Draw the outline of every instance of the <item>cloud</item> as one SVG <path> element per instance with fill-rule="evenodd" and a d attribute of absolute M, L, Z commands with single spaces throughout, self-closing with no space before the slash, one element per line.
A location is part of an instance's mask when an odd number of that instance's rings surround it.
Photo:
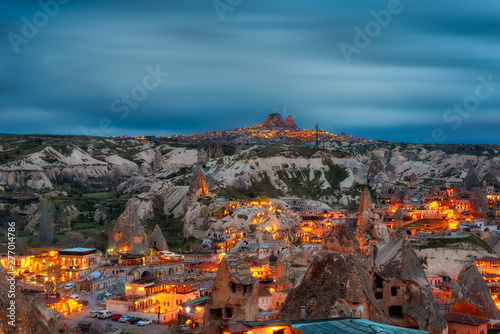
<path fill-rule="evenodd" d="M 176 2 L 156 1 L 75 1 L 61 7 L 57 15 L 15 54 L 6 37 L 0 45 L 0 127 L 1 132 L 48 133 L 81 133 L 81 128 L 96 129 L 103 118 L 111 120 L 114 127 L 113 134 L 181 134 L 234 128 L 261 122 L 273 109 L 286 105 L 300 126 L 312 128 L 317 121 L 326 130 L 351 133 L 363 137 L 412 142 L 416 136 L 424 137 L 435 128 L 449 126 L 442 121 L 444 111 L 474 92 L 478 76 L 491 74 L 500 82 L 498 62 L 500 47 L 497 42 L 499 2 L 488 0 L 476 7 L 463 0 L 433 2 L 429 0 L 401 1 L 404 9 L 348 64 L 339 49 L 340 42 L 353 43 L 354 27 L 362 27 L 373 18 L 369 12 L 387 9 L 387 1 L 358 1 L 354 3 L 334 3 L 324 0 L 303 1 L 293 0 L 286 3 L 271 3 L 262 0 L 244 1 L 231 12 L 226 12 L 222 23 L 211 3 L 189 0 Z M 450 141 L 495 142 L 494 133 L 481 130 L 497 120 L 492 118 L 500 101 L 500 86 L 497 91 L 475 111 L 475 118 L 464 120 L 463 132 L 450 134 Z M 112 102 L 142 83 L 147 67 L 157 65 L 171 74 L 123 119 L 111 109 Z M 40 8 L 36 1 L 3 1 L 0 13 L 0 34 L 20 33 L 23 23 L 21 17 L 31 18 Z M 18 120 L 29 119 L 21 127 Z M 41 109 L 47 114 L 32 112 Z"/>

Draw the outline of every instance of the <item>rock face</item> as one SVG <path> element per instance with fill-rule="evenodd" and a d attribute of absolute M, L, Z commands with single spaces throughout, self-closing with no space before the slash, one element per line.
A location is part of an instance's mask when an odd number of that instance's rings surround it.
<path fill-rule="evenodd" d="M 154 248 L 158 251 L 163 251 L 168 250 L 168 245 L 158 224 L 157 223 L 150 237 L 149 242 L 149 248 Z"/>
<path fill-rule="evenodd" d="M 466 190 L 471 190 L 474 188 L 482 186 L 474 170 L 475 169 L 471 169 L 468 173 L 464 179 L 462 183 L 462 187 Z"/>
<path fill-rule="evenodd" d="M 163 154 L 162 156 L 161 152 L 157 152 L 155 155 L 153 163 L 153 172 L 157 172 L 161 169 L 163 165 L 164 159 Z"/>
<path fill-rule="evenodd" d="M 369 168 L 367 176 L 368 179 L 372 179 L 376 177 L 382 170 L 383 172 L 385 168 L 384 164 L 379 156 L 375 156 Z"/>
<path fill-rule="evenodd" d="M 293 121 L 292 116 L 288 115 L 286 122 L 282 118 L 281 114 L 277 113 L 273 113 L 273 114 L 268 115 L 267 121 L 258 125 L 259 127 L 270 128 L 277 128 L 292 129 L 296 130 L 298 128 L 297 127 Z"/>
<path fill-rule="evenodd" d="M 207 153 L 207 160 L 211 160 L 210 159 L 223 157 L 224 155 L 221 144 L 220 142 L 212 142 L 214 143 L 210 143 Z"/>
<path fill-rule="evenodd" d="M 276 264 L 276 291 L 288 290 L 294 287 L 294 285 L 307 270 L 313 261 L 314 257 L 318 255 L 320 251 L 315 245 L 303 245 L 300 247 L 291 246 L 284 249 L 280 255 Z"/>
<path fill-rule="evenodd" d="M 323 253 L 317 256 L 308 270 L 295 287 L 290 291 L 278 317 L 285 320 L 296 319 L 300 316 L 301 309 L 304 305 L 307 319 L 354 315 L 358 310 L 362 317 L 374 321 L 438 332 L 444 327 L 444 321 L 433 297 L 423 269 L 413 249 L 404 239 L 395 236 L 388 243 L 384 238 L 368 240 L 373 250 L 368 253 L 361 251 L 360 243 L 356 237 L 360 230 L 355 228 L 357 222 L 346 219 L 325 236 L 323 244 Z"/>
<path fill-rule="evenodd" d="M 322 241 L 322 249 L 325 250 L 344 253 L 352 253 L 356 252 L 359 247 L 359 243 L 357 238 L 353 238 L 354 233 L 355 235 L 357 221 L 356 219 L 348 218 L 343 218 L 339 224 L 334 225 L 330 231 L 325 233 L 325 237 Z"/>
<path fill-rule="evenodd" d="M 482 182 L 482 185 L 485 186 L 498 185 L 498 180 L 495 175 L 495 171 L 490 169 L 484 176 L 481 182 Z"/>
<path fill-rule="evenodd" d="M 420 262 L 412 247 L 402 238 L 394 238 L 388 243 L 378 246 L 373 277 L 373 288 L 378 304 L 386 315 L 389 324 L 399 326 L 412 327 L 434 331 L 438 331 L 445 326 L 442 316 L 433 296 L 424 271 Z"/>
<path fill-rule="evenodd" d="M 407 199 L 407 194 L 405 190 L 400 188 L 398 188 L 391 197 L 391 203 L 393 208 L 397 208 L 404 204 Z"/>
<path fill-rule="evenodd" d="M 203 172 L 201 168 L 202 167 L 197 167 L 197 168 L 193 174 L 188 192 L 188 197 L 191 199 L 196 199 L 200 197 L 205 197 L 209 195 L 209 191 L 207 183 Z"/>
<path fill-rule="evenodd" d="M 381 309 L 379 308 L 372 290 L 370 273 L 360 254 L 356 252 L 359 247 L 355 234 L 355 221 L 344 220 L 342 224 L 335 226 L 329 234 L 325 235 L 323 243 L 324 253 L 315 258 L 313 262 L 297 286 L 290 291 L 278 317 L 285 320 L 299 319 L 301 311 L 301 307 L 305 305 L 306 319 L 325 318 L 343 313 L 346 317 L 353 314 L 352 309 L 356 310 L 360 306 L 364 307 L 363 317 L 376 321 L 385 321 L 385 317 Z M 345 309 L 345 305 L 349 305 L 349 309 Z"/>
<path fill-rule="evenodd" d="M 137 254 L 144 255 L 149 254 L 149 246 L 147 242 L 147 236 L 135 210 L 129 205 L 117 220 L 113 228 L 110 240 L 110 247 L 119 252 L 131 254 Z"/>
<path fill-rule="evenodd" d="M 492 299 L 488 288 L 482 276 L 479 272 L 474 262 L 470 262 L 463 268 L 458 277 L 458 279 L 452 292 L 447 302 L 446 311 L 451 312 L 463 313 L 490 319 L 500 319 L 500 314 L 495 305 Z"/>
<path fill-rule="evenodd" d="M 485 189 L 477 188 L 476 188 L 472 194 L 470 198 L 471 208 L 471 212 L 478 215 L 482 216 L 486 216 L 488 212 L 488 210 L 487 193 Z"/>
<path fill-rule="evenodd" d="M 352 309 L 356 310 L 361 304 L 364 308 L 363 316 L 374 321 L 384 322 L 385 317 L 381 309 L 379 308 L 371 287 L 370 276 L 360 255 L 356 253 L 350 254 L 331 252 L 315 260 L 306 273 L 299 286 L 290 291 L 278 317 L 284 320 L 300 319 L 301 307 L 305 305 L 306 319 L 325 318 L 337 315 L 337 307 L 345 303 Z M 355 312 L 347 310 L 344 315 L 348 316 Z"/>
<path fill-rule="evenodd" d="M 214 283 L 212 296 L 206 307 L 205 318 L 204 333 L 217 333 L 217 325 L 221 323 L 222 319 L 228 318 L 230 322 L 235 321 L 255 321 L 258 317 L 258 296 L 259 292 L 257 279 L 252 276 L 249 266 L 245 262 L 239 254 L 231 253 L 224 257 L 219 265 L 216 278 Z"/>
<path fill-rule="evenodd" d="M 392 164 L 389 163 L 386 167 L 385 169 L 386 175 L 390 178 L 395 178 L 396 174 L 395 173 L 396 169 L 395 168 Z"/>
<path fill-rule="evenodd" d="M 401 208 L 398 208 L 394 214 L 393 220 L 394 222 L 394 229 L 398 229 L 402 228 L 403 212 Z"/>
<path fill-rule="evenodd" d="M 216 141 L 209 144 L 208 147 L 200 147 L 198 148 L 197 157 L 197 161 L 198 163 L 202 163 L 207 162 L 212 159 L 224 157 L 224 152 L 223 154 L 222 146 L 220 142 Z"/>
<path fill-rule="evenodd" d="M 293 120 L 292 116 L 290 115 L 288 115 L 285 123 L 285 126 L 290 129 L 298 129 L 296 125 Z"/>
<path fill-rule="evenodd" d="M 358 220 L 358 225 L 357 227 L 356 236 L 361 246 L 365 246 L 372 237 L 373 233 L 373 213 L 372 211 L 373 205 L 370 192 L 369 192 L 368 188 L 365 188 L 362 193 L 360 199 L 359 213 Z"/>
<path fill-rule="evenodd" d="M 418 178 L 416 174 L 414 173 L 412 173 L 410 177 L 410 181 L 411 187 L 416 187 L 418 184 Z"/>
<path fill-rule="evenodd" d="M 0 268 L 0 316 L 2 320 L 0 322 L 0 333 L 11 334 L 54 334 L 58 333 L 57 326 L 57 320 L 53 316 L 53 312 L 44 303 L 37 299 L 31 304 L 27 301 L 24 295 L 18 289 L 15 293 L 15 299 L 9 299 L 10 289 L 10 284 L 9 277 L 2 265 Z M 11 319 L 7 317 L 10 313 L 9 309 L 11 300 L 15 300 L 15 327 L 8 324 Z"/>

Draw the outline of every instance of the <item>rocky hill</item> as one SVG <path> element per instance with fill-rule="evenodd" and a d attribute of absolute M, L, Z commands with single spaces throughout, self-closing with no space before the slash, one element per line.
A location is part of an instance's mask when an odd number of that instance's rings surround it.
<path fill-rule="evenodd" d="M 379 234 L 374 233 L 372 237 L 366 236 L 369 230 L 375 231 L 377 221 L 360 215 L 359 219 L 354 221 L 347 219 L 333 228 L 323 241 L 323 252 L 315 257 L 311 265 L 288 295 L 278 317 L 285 320 L 296 319 L 300 316 L 301 307 L 305 306 L 306 319 L 314 319 L 338 316 L 358 316 L 374 321 L 400 326 L 418 328 L 436 333 L 441 331 L 444 326 L 444 322 L 428 283 L 423 269 L 412 247 L 394 231 L 387 239 L 379 238 Z M 360 212 L 369 212 L 363 202 L 360 206 Z"/>
<path fill-rule="evenodd" d="M 356 209 L 362 189 L 369 182 L 374 194 L 398 193 L 400 187 L 449 186 L 500 179 L 499 150 L 491 146 L 453 145 L 426 145 L 357 141 L 334 136 L 323 142 L 321 149 L 301 144 L 231 145 L 213 141 L 208 144 L 204 141 L 189 143 L 170 138 L 132 139 L 34 135 L 30 136 L 1 135 L 0 140 L 0 224 L 12 220 L 17 222 L 20 230 L 20 243 L 32 247 L 40 245 L 41 239 L 56 244 L 64 241 L 64 235 L 70 231 L 78 233 L 88 242 L 105 250 L 108 235 L 115 221 L 128 207 L 132 207 L 149 235 L 157 222 L 167 236 L 167 242 L 175 248 L 183 245 L 186 225 L 192 224 L 205 214 L 199 201 L 205 196 L 244 199 L 266 196 L 271 198 L 288 197 L 303 197 L 312 199 L 334 208 Z M 293 128 L 293 119 L 284 120 L 278 115 L 270 115 L 267 121 L 253 128 L 270 130 Z M 53 223 L 53 238 L 39 238 L 42 219 Z M 198 182 L 192 183 L 194 173 Z"/>

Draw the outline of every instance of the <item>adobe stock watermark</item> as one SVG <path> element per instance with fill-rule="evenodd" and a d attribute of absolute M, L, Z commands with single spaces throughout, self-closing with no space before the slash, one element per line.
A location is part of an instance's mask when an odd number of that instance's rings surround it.
<path fill-rule="evenodd" d="M 119 98 L 114 99 L 110 104 L 110 108 L 113 113 L 118 115 L 118 119 L 123 121 L 129 116 L 130 110 L 138 107 L 140 103 L 146 99 L 149 91 L 156 89 L 170 74 L 169 72 L 162 72 L 158 63 L 154 69 L 149 65 L 145 67 L 147 74 L 145 74 L 140 85 L 137 85 L 132 88 L 129 93 L 122 93 Z M 82 130 L 83 134 L 89 136 L 109 136 L 115 129 L 113 121 L 109 118 L 102 118 L 99 123 L 99 128 L 95 128 L 89 131 L 88 129 L 84 128 Z"/>
<path fill-rule="evenodd" d="M 374 18 L 365 24 L 363 31 L 360 27 L 356 26 L 353 29 L 355 33 L 352 44 L 345 42 L 341 42 L 339 45 L 340 50 L 345 58 L 346 62 L 349 64 L 351 63 L 353 54 L 359 55 L 363 49 L 369 46 L 372 40 L 380 35 L 382 28 L 386 28 L 391 22 L 393 16 L 398 15 L 404 10 L 404 7 L 399 0 L 389 0 L 387 3 L 387 9 L 383 9 L 377 12 L 373 10 L 369 13 Z M 411 2 L 413 0 L 407 0 Z"/>
<path fill-rule="evenodd" d="M 7 277 L 8 287 L 7 295 L 9 302 L 7 308 L 7 322 L 9 326 L 16 327 L 16 283 L 14 275 L 16 274 L 15 269 L 16 243 L 16 226 L 15 222 L 9 222 L 7 230 L 7 250 L 7 269 L 8 279 Z"/>
<path fill-rule="evenodd" d="M 225 21 L 224 20 L 224 14 L 227 12 L 233 12 L 235 8 L 242 4 L 243 0 L 214 0 L 212 4 L 221 22 Z"/>
<path fill-rule="evenodd" d="M 462 126 L 464 119 L 468 119 L 472 113 L 478 110 L 480 106 L 480 102 L 486 100 L 492 96 L 500 85 L 500 81 L 497 82 L 493 81 L 493 77 L 490 73 L 486 78 L 482 76 L 477 77 L 478 84 L 476 86 L 473 94 L 466 96 L 461 103 L 454 103 L 451 108 L 446 109 L 442 116 L 444 122 L 449 125 L 448 131 L 452 130 L 454 131 L 458 130 Z M 448 138 L 447 131 L 439 126 L 431 132 L 431 138 L 424 139 L 423 141 L 415 140 L 415 143 L 422 143 L 443 144 Z"/>
<path fill-rule="evenodd" d="M 59 13 L 60 5 L 64 5 L 70 2 L 70 0 L 41 0 L 37 2 L 41 9 L 35 13 L 30 19 L 24 16 L 23 16 L 21 20 L 23 24 L 20 30 L 20 34 L 12 32 L 7 33 L 7 38 L 14 51 L 16 54 L 20 51 L 19 47 L 26 44 L 38 35 L 40 29 L 46 26 L 51 18 L 53 18 Z"/>

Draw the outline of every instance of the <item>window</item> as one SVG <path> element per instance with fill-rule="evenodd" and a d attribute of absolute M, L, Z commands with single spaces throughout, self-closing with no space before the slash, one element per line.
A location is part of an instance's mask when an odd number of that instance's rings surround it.
<path fill-rule="evenodd" d="M 230 318 L 233 316 L 233 309 L 231 308 L 227 308 L 225 309 L 226 311 L 226 315 L 229 319 Z"/>
<path fill-rule="evenodd" d="M 404 319 L 403 315 L 402 308 L 401 306 L 396 306 L 394 305 L 389 307 L 389 317 L 394 320 L 402 320 Z"/>

